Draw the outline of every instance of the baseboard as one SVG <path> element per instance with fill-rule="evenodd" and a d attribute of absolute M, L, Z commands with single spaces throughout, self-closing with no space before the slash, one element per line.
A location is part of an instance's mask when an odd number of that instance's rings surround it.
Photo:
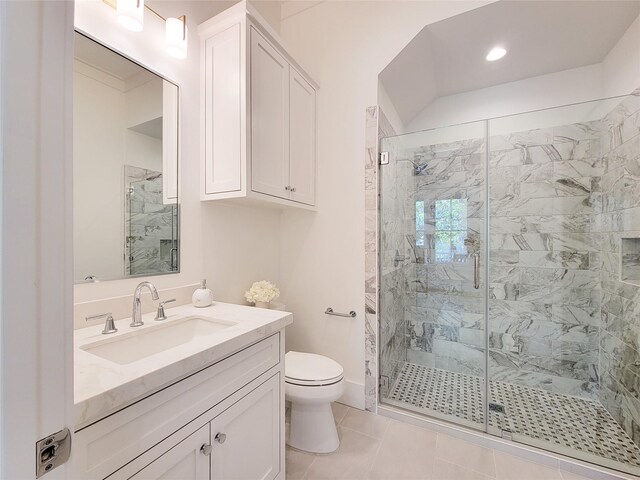
<path fill-rule="evenodd" d="M 346 389 L 344 394 L 338 400 L 338 402 L 364 411 L 365 400 L 364 390 L 364 384 L 359 383 L 348 380 L 346 380 Z"/>

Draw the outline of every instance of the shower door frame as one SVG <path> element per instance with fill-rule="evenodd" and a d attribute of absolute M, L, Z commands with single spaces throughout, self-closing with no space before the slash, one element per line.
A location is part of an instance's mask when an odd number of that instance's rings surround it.
<path fill-rule="evenodd" d="M 438 130 L 465 124 L 484 122 L 485 129 L 484 158 L 484 220 L 483 224 L 484 244 L 481 249 L 484 259 L 481 263 L 483 284 L 482 295 L 484 303 L 484 386 L 482 411 L 484 416 L 484 428 L 471 428 L 462 421 L 457 421 L 453 418 L 445 418 L 394 404 L 383 398 L 380 387 L 381 377 L 377 371 L 376 405 L 388 416 L 397 417 L 410 415 L 424 422 L 444 422 L 447 429 L 463 428 L 468 430 L 468 435 L 490 435 L 486 439 L 495 443 L 496 447 L 503 444 L 498 439 L 508 440 L 519 449 L 539 449 L 539 455 L 554 455 L 560 463 L 565 463 L 567 469 L 575 468 L 576 462 L 582 462 L 583 468 L 592 470 L 596 468 L 610 471 L 613 475 L 624 474 L 636 474 L 630 470 L 636 468 L 619 461 L 610 464 L 605 457 L 601 458 L 567 447 L 547 445 L 525 435 L 512 433 L 490 425 L 491 403 L 490 378 L 490 353 L 489 349 L 491 333 L 489 329 L 490 291 L 489 292 L 491 249 L 490 239 L 491 229 L 490 188 L 491 122 L 499 119 L 581 105 L 612 100 L 620 100 L 638 94 L 633 92 L 629 94 L 611 97 L 523 112 L 454 125 L 439 127 L 423 131 L 406 133 L 401 135 L 417 134 L 431 130 Z M 382 287 L 381 273 L 383 252 L 380 247 L 382 231 L 382 195 L 381 190 L 382 180 L 381 165 L 379 159 L 383 139 L 398 135 L 385 135 L 379 134 L 376 138 L 376 175 L 377 200 L 376 204 L 377 216 L 376 220 L 377 268 L 376 296 L 378 317 L 376 332 L 378 337 L 376 359 L 382 366 L 383 351 L 380 339 L 381 325 Z M 377 106 L 378 122 L 383 114 Z"/>
<path fill-rule="evenodd" d="M 478 433 L 489 434 L 498 438 L 504 438 L 503 431 L 489 426 L 489 401 L 490 397 L 489 372 L 489 337 L 490 333 L 488 328 L 489 296 L 488 282 L 489 278 L 489 178 L 489 123 L 492 119 L 483 119 L 459 124 L 437 127 L 421 131 L 382 136 L 379 128 L 376 133 L 376 243 L 377 247 L 376 259 L 377 263 L 376 276 L 377 327 L 376 331 L 377 343 L 377 352 L 376 359 L 378 367 L 377 372 L 376 405 L 408 412 L 422 416 L 430 420 L 443 421 Z M 380 170 L 392 161 L 387 152 L 382 152 L 382 139 L 405 135 L 410 135 L 467 125 L 484 123 L 483 130 L 484 148 L 482 153 L 483 157 L 483 170 L 484 180 L 482 229 L 480 237 L 482 240 L 480 261 L 483 307 L 484 338 L 482 406 L 483 423 L 473 426 L 461 419 L 457 421 L 450 417 L 441 416 L 413 411 L 405 407 L 383 402 L 381 390 L 382 376 L 381 372 L 383 351 L 380 340 L 381 321 L 382 289 L 382 252 L 380 239 L 382 231 L 382 185 L 383 177 Z M 378 125 L 384 115 L 380 106 L 376 106 Z"/>

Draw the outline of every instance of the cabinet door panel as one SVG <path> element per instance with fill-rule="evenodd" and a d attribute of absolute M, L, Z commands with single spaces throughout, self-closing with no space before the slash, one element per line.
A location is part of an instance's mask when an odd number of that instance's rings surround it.
<path fill-rule="evenodd" d="M 283 433 L 280 429 L 280 375 L 278 374 L 268 380 L 210 422 L 213 451 L 211 458 L 211 478 L 222 480 L 271 480 L 277 477 L 280 471 L 280 437 Z M 219 441 L 224 434 L 224 442 L 216 441 L 217 434 Z"/>
<path fill-rule="evenodd" d="M 130 478 L 134 480 L 158 480 L 162 479 L 171 480 L 185 479 L 194 480 L 208 480 L 210 476 L 210 458 L 201 451 L 201 446 L 210 444 L 210 426 L 207 424 L 162 455 Z"/>
<path fill-rule="evenodd" d="M 251 150 L 252 190 L 257 192 L 289 199 L 289 192 L 286 188 L 289 184 L 289 64 L 259 33 L 252 28 L 251 33 Z"/>
<path fill-rule="evenodd" d="M 242 103 L 243 89 L 241 61 L 241 25 L 238 23 L 206 40 L 205 47 L 205 120 L 204 190 L 205 195 L 242 190 L 242 174 L 241 163 L 243 159 L 241 128 L 242 124 Z"/>
<path fill-rule="evenodd" d="M 292 200 L 310 205 L 315 205 L 316 141 L 316 91 L 291 67 L 290 72 L 290 183 L 293 188 L 291 196 Z"/>

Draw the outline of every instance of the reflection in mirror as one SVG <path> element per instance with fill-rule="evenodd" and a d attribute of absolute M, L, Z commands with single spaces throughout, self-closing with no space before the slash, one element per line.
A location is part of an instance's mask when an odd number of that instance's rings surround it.
<path fill-rule="evenodd" d="M 83 35 L 75 33 L 74 89 L 74 281 L 78 283 L 114 279 L 133 276 L 174 273 L 179 271 L 179 227 L 177 139 L 178 87 L 150 71 Z"/>

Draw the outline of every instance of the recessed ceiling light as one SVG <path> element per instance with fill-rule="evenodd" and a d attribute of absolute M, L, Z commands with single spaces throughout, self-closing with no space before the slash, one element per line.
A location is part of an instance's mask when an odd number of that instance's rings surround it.
<path fill-rule="evenodd" d="M 505 49 L 501 47 L 495 47 L 487 54 L 486 59 L 488 61 L 495 61 L 500 59 L 504 57 L 507 53 Z"/>

